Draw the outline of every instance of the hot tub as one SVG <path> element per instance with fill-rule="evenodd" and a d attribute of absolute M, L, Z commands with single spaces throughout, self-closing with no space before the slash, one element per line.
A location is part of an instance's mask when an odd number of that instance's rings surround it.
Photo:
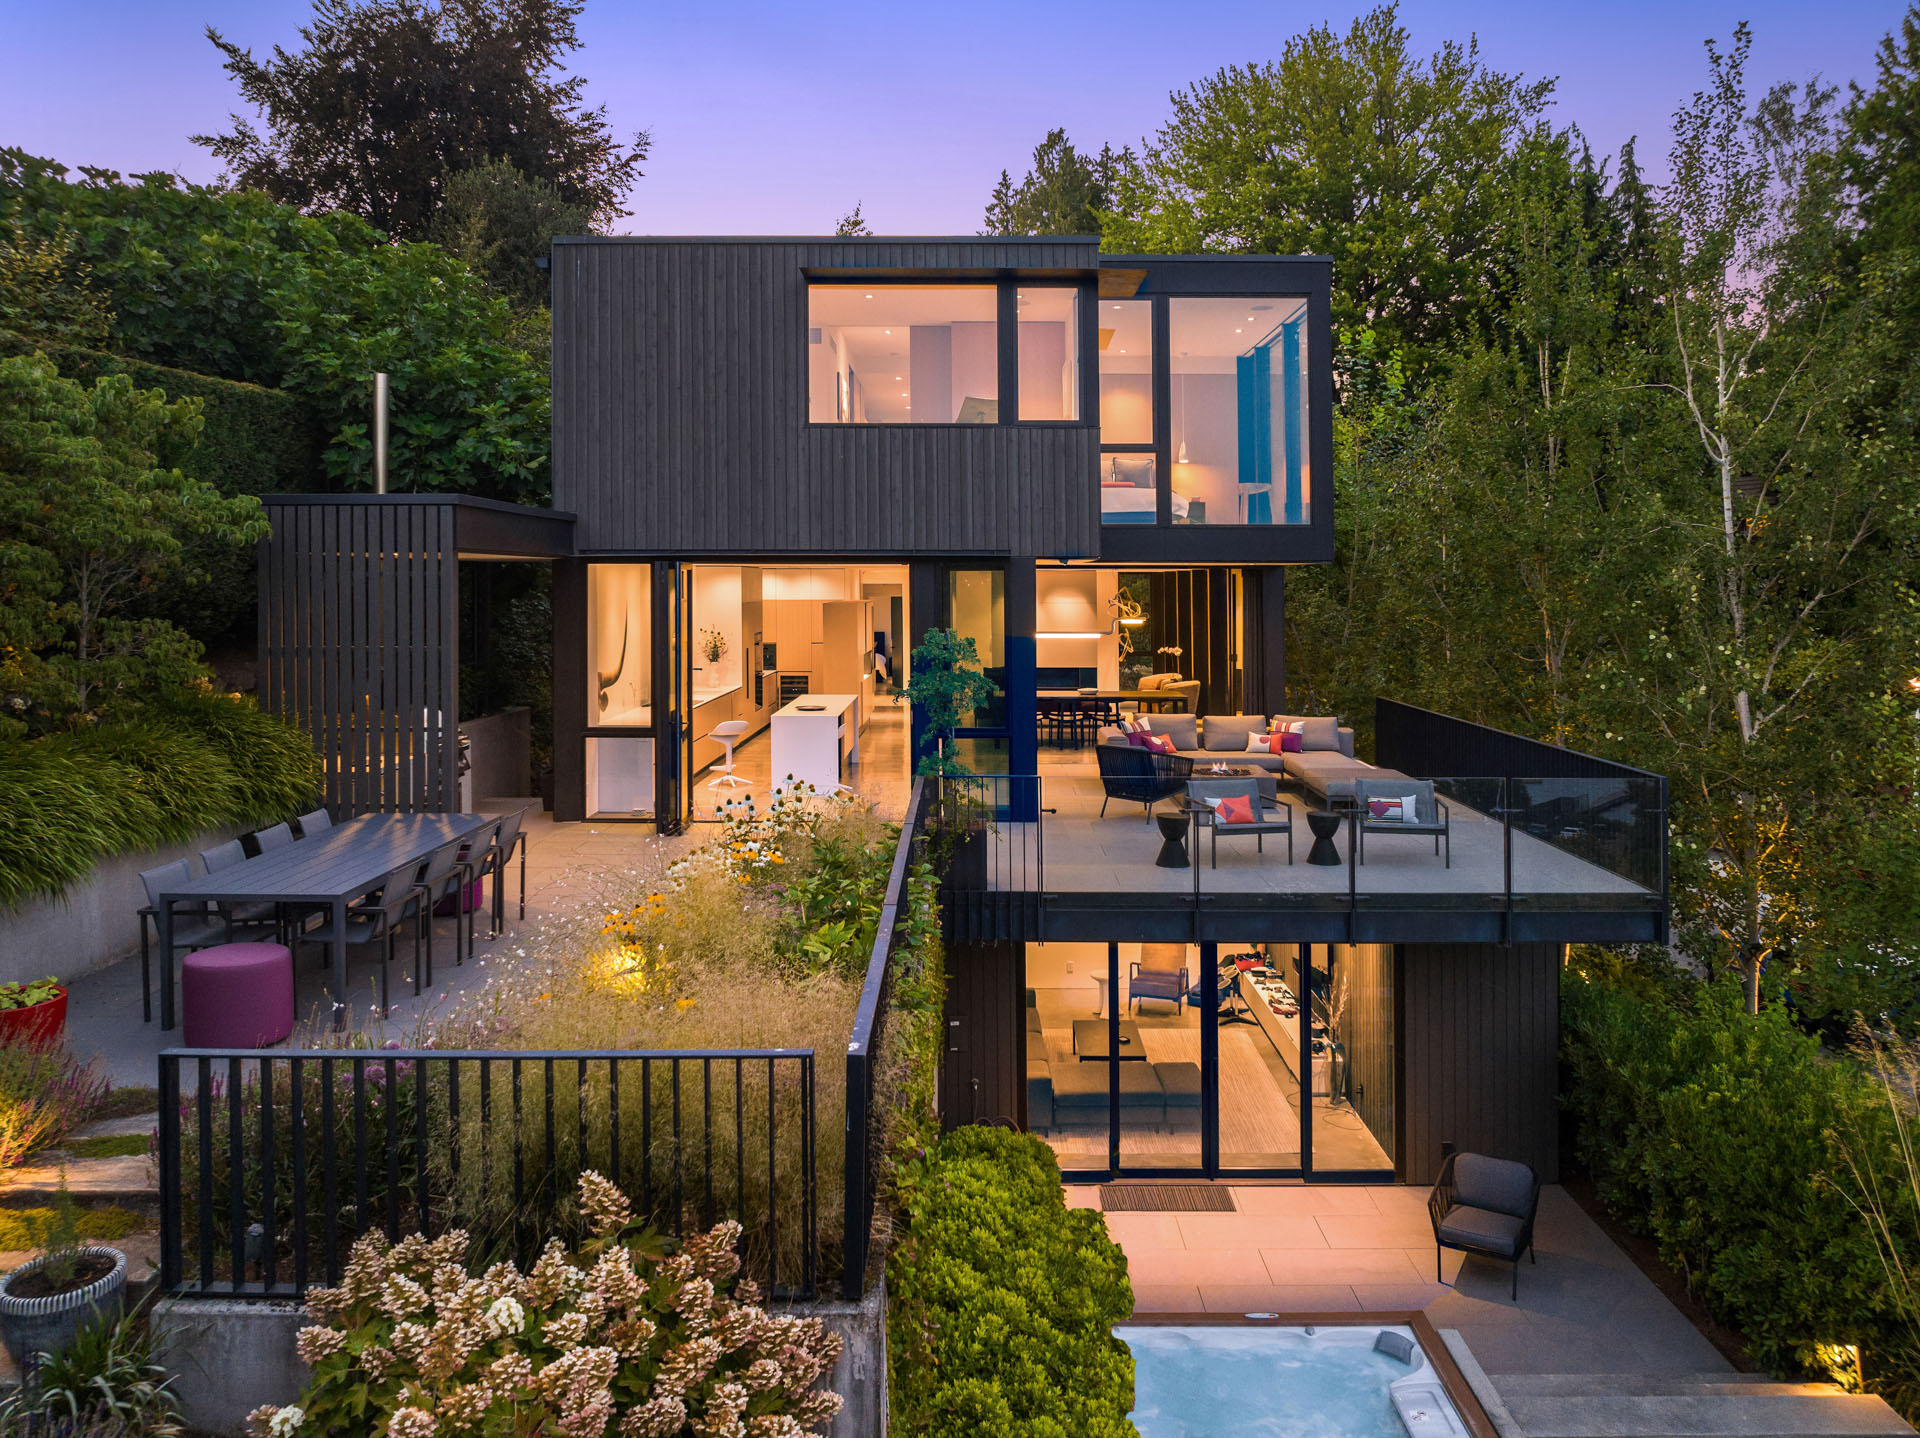
<path fill-rule="evenodd" d="M 1142 1438 L 1457 1438 L 1491 1431 L 1447 1358 L 1437 1368 L 1431 1351 L 1444 1349 L 1432 1327 L 1411 1315 L 1393 1315 L 1394 1322 L 1302 1321 L 1280 1318 L 1217 1319 L 1212 1316 L 1132 1321 L 1114 1330 L 1132 1352 L 1135 1364 L 1135 1404 L 1131 1417 Z"/>

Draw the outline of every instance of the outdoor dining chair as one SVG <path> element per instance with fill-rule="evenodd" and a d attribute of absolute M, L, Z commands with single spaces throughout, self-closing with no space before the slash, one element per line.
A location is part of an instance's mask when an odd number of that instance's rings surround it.
<path fill-rule="evenodd" d="M 160 894 L 192 877 L 191 864 L 186 858 L 140 873 L 148 903 L 138 911 L 141 929 L 140 941 L 144 1021 L 152 1022 L 152 993 L 149 922 L 158 920 Z M 176 905 L 172 933 L 172 946 L 175 951 L 191 951 L 232 941 L 232 926 L 223 915 L 217 917 L 204 906 L 186 908 Z"/>
<path fill-rule="evenodd" d="M 230 903 L 215 900 L 215 907 L 234 928 L 246 927 L 279 931 L 284 921 L 279 906 L 266 901 Z M 232 868 L 245 861 L 246 855 L 241 841 L 236 837 L 201 853 L 202 863 L 206 874 L 213 874 Z"/>
<path fill-rule="evenodd" d="M 264 853 L 288 846 L 295 841 L 290 825 L 283 821 L 266 829 L 256 831 L 253 837 L 259 853 Z"/>
<path fill-rule="evenodd" d="M 350 947 L 383 944 L 383 954 L 380 972 L 380 1001 L 383 1014 L 391 1011 L 390 973 L 396 929 L 410 917 L 416 920 L 414 937 L 416 993 L 419 989 L 421 928 L 425 922 L 419 904 L 422 890 L 415 881 L 420 865 L 412 860 L 388 873 L 365 903 L 347 910 L 343 941 Z M 331 946 L 336 936 L 333 921 L 330 915 L 315 927 L 294 934 L 294 946 L 305 942 Z M 344 995 L 336 995 L 336 1002 L 344 1002 Z"/>
<path fill-rule="evenodd" d="M 494 876 L 491 911 L 492 935 L 496 936 L 504 930 L 504 887 L 505 871 L 517 848 L 520 859 L 519 918 L 524 920 L 526 888 L 526 835 L 522 827 L 524 811 L 514 810 L 503 816 L 490 841 L 473 862 L 475 874 L 483 878 L 490 873 Z"/>
<path fill-rule="evenodd" d="M 312 837 L 331 828 L 333 823 L 327 810 L 322 807 L 299 816 L 298 821 L 301 837 Z"/>

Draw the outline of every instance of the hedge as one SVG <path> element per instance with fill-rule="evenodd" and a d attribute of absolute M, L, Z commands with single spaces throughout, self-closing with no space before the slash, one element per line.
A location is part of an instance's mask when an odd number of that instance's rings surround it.
<path fill-rule="evenodd" d="M 259 826 L 290 817 L 311 803 L 318 791 L 318 764 L 306 736 L 296 727 L 259 711 L 249 699 L 206 693 L 188 693 L 155 703 L 126 720 L 37 738 L 0 740 L 0 902 L 14 908 L 33 895 L 57 895 L 104 858 L 184 842 L 213 828 Z"/>
<path fill-rule="evenodd" d="M 1796 1030 L 1783 1004 L 1749 1016 L 1731 979 L 1701 987 L 1685 1003 L 1569 970 L 1562 987 L 1563 1098 L 1574 1124 L 1576 1152 L 1609 1209 L 1627 1225 L 1656 1239 L 1664 1261 L 1683 1273 L 1716 1318 L 1744 1335 L 1755 1358 L 1774 1372 L 1829 1377 L 1834 1366 L 1823 1345 L 1857 1344 L 1870 1386 L 1909 1408 L 1915 1370 L 1909 1289 L 1891 1279 L 1866 1209 L 1880 1209 L 1894 1250 L 1920 1256 L 1915 1193 L 1884 1089 L 1852 1059 L 1823 1055 L 1817 1040 Z"/>
<path fill-rule="evenodd" d="M 967 1127 L 941 1138 L 925 1164 L 902 1184 L 905 1228 L 889 1259 L 888 1343 L 893 1427 L 918 1438 L 1138 1438 L 1129 1419 L 1133 1393 L 1131 1357 L 1112 1329 L 1133 1310 L 1124 1254 L 1107 1236 L 1100 1213 L 1067 1208 L 1056 1160 L 1039 1139 L 1001 1129 Z"/>

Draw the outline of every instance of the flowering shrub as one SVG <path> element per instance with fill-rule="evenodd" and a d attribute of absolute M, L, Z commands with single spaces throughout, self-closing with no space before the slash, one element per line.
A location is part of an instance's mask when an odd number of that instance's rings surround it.
<path fill-rule="evenodd" d="M 104 1099 L 108 1084 L 91 1063 L 81 1063 L 64 1050 L 19 1043 L 0 1045 L 0 1184 L 4 1184 L 4 1170 L 19 1164 L 36 1151 L 51 1146 L 75 1128 L 88 1121 Z"/>
<path fill-rule="evenodd" d="M 634 1220 L 625 1196 L 596 1172 L 581 1176 L 578 1197 L 595 1236 L 572 1255 L 554 1239 L 527 1274 L 502 1261 L 475 1278 L 466 1269 L 468 1237 L 460 1230 L 431 1241 L 414 1235 L 393 1246 L 377 1233 L 357 1242 L 340 1287 L 309 1294 L 308 1312 L 320 1322 L 300 1332 L 297 1351 L 312 1368 L 311 1384 L 298 1405 L 262 1407 L 249 1416 L 256 1438 L 354 1433 L 379 1438 L 441 1438 L 459 1434 L 594 1438 L 667 1438 L 689 1432 L 719 1438 L 798 1438 L 821 1431 L 842 1405 L 838 1394 L 815 1387 L 839 1357 L 842 1342 L 817 1320 L 774 1315 L 758 1306 L 752 1284 L 736 1281 L 738 1224 L 724 1223 L 667 1256 Z"/>

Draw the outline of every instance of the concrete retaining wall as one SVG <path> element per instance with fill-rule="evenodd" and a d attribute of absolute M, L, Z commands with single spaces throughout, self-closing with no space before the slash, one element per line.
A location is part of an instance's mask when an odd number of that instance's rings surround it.
<path fill-rule="evenodd" d="M 28 899 L 17 911 L 0 907 L 0 982 L 26 981 L 53 975 L 64 981 L 138 952 L 140 929 L 138 911 L 146 902 L 140 872 L 193 855 L 235 836 L 240 830 L 213 831 L 182 845 L 109 858 L 96 865 L 88 877 L 69 886 L 63 897 Z"/>
<path fill-rule="evenodd" d="M 189 1426 L 217 1438 L 245 1438 L 247 1414 L 262 1405 L 295 1403 L 306 1384 L 307 1370 L 294 1355 L 294 1338 L 307 1321 L 299 1304 L 186 1299 L 157 1302 L 151 1319 L 157 1362 L 174 1376 L 174 1387 Z M 827 1438 L 886 1438 L 888 1406 L 884 1286 L 857 1303 L 824 1301 L 786 1306 L 780 1311 L 820 1318 L 846 1342 L 830 1384 L 846 1401 Z"/>
<path fill-rule="evenodd" d="M 530 754 L 530 722 L 528 708 L 520 706 L 461 722 L 459 727 L 469 740 L 470 792 L 475 801 L 496 796 L 523 797 L 533 794 Z"/>
<path fill-rule="evenodd" d="M 301 1305 L 287 1302 L 236 1302 L 213 1300 L 163 1299 L 154 1306 L 151 1323 L 156 1362 L 174 1376 L 173 1388 L 191 1428 L 221 1438 L 245 1438 L 247 1415 L 262 1404 L 284 1405 L 295 1401 L 305 1387 L 308 1369 L 294 1356 L 294 1336 L 308 1323 Z"/>

